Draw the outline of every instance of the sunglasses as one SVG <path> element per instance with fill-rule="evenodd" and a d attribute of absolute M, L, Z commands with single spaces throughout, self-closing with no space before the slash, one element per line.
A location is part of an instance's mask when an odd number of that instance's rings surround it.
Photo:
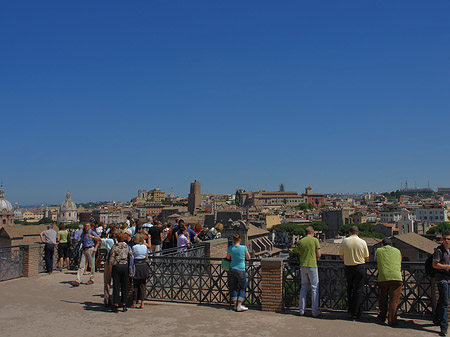
<path fill-rule="evenodd" d="M 450 238 L 443 238 L 444 241 L 450 241 Z"/>

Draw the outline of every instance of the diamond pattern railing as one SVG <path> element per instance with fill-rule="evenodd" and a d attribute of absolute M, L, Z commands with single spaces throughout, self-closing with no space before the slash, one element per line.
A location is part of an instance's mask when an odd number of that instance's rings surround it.
<path fill-rule="evenodd" d="M 221 268 L 221 259 L 211 258 L 153 256 L 150 265 L 150 276 L 147 282 L 147 299 L 176 302 L 183 302 L 203 304 L 230 304 L 230 297 L 228 285 L 228 273 Z M 247 272 L 248 285 L 246 290 L 247 295 L 245 302 L 248 306 L 260 307 L 261 290 L 260 285 L 261 277 L 260 262 L 256 260 L 248 261 Z"/>
<path fill-rule="evenodd" d="M 4 247 L 0 248 L 0 281 L 3 281 L 21 277 L 24 275 L 24 251 L 23 247 L 17 246 L 15 247 Z"/>
<path fill-rule="evenodd" d="M 424 315 L 431 314 L 432 310 L 432 300 L 433 288 L 431 279 L 426 275 L 423 262 L 403 262 L 402 266 L 403 288 L 399 304 L 399 312 L 406 314 L 417 314 Z M 341 310 L 347 310 L 347 305 L 346 282 L 343 263 L 340 261 L 319 261 L 319 306 L 323 308 Z M 301 282 L 300 268 L 297 264 L 286 261 L 283 274 L 283 308 L 298 308 L 299 302 L 299 294 Z M 378 300 L 377 269 L 375 263 L 366 263 L 366 278 L 363 292 L 364 296 L 363 305 L 363 311 L 374 311 L 378 310 Z M 307 305 L 311 306 L 309 294 L 307 300 Z"/>

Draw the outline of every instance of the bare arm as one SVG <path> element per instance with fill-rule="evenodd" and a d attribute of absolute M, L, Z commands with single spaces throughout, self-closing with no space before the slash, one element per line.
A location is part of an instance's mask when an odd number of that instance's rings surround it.
<path fill-rule="evenodd" d="M 40 233 L 40 238 L 42 243 L 45 243 L 45 241 L 43 237 L 42 233 Z"/>
<path fill-rule="evenodd" d="M 321 253 L 320 248 L 317 248 L 316 251 L 316 256 L 317 260 L 319 260 L 321 256 Z"/>
<path fill-rule="evenodd" d="M 445 265 L 438 262 L 440 261 L 434 260 L 433 261 L 432 266 L 434 267 L 432 268 L 439 269 L 450 269 L 450 265 Z"/>
<path fill-rule="evenodd" d="M 227 258 L 227 260 L 231 260 L 231 256 L 229 252 L 227 252 L 226 260 Z"/>
<path fill-rule="evenodd" d="M 248 251 L 246 251 L 245 255 L 245 259 L 248 260 L 252 259 L 251 258 L 251 257 Z"/>
<path fill-rule="evenodd" d="M 339 256 L 341 260 L 344 260 L 344 255 L 341 255 Z"/>

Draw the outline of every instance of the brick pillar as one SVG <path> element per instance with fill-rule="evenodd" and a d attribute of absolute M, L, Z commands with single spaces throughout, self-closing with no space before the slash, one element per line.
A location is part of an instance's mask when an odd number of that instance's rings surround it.
<path fill-rule="evenodd" d="M 37 276 L 39 273 L 39 262 L 40 248 L 40 244 L 27 244 L 25 245 L 24 246 L 24 277 L 30 277 Z"/>
<path fill-rule="evenodd" d="M 204 241 L 203 243 L 205 246 L 205 257 L 216 258 L 225 258 L 227 254 L 228 242 L 228 240 L 224 238 L 220 238 L 222 239 L 210 240 Z"/>
<path fill-rule="evenodd" d="M 283 286 L 283 258 L 266 258 L 261 260 L 261 293 L 262 291 L 261 299 L 262 311 L 270 311 L 279 312 L 282 310 Z"/>

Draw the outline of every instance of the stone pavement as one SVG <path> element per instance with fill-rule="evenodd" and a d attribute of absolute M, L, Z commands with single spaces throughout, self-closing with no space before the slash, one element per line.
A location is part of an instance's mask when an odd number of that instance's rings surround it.
<path fill-rule="evenodd" d="M 394 337 L 437 336 L 439 329 L 426 320 L 403 318 L 397 328 L 377 324 L 374 316 L 365 316 L 361 322 L 348 321 L 345 314 L 341 312 L 324 312 L 321 317 L 315 319 L 309 316 L 300 317 L 292 313 L 280 314 L 255 310 L 239 313 L 224 307 L 156 302 L 148 302 L 144 309 L 130 309 L 126 312 L 113 313 L 105 310 L 103 306 L 103 276 L 100 272 L 95 274 L 95 284 L 88 286 L 83 284 L 75 289 L 69 284 L 75 277 L 75 271 L 54 272 L 52 275 L 42 274 L 34 278 L 24 278 L 0 282 L 0 336 L 68 336 L 208 336 L 327 336 L 344 337 L 359 336 Z M 89 279 L 86 275 L 83 283 Z"/>

